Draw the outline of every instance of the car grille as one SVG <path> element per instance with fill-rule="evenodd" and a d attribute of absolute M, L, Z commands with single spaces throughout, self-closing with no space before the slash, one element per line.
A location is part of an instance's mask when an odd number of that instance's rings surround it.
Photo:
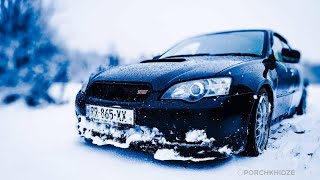
<path fill-rule="evenodd" d="M 142 102 L 146 100 L 151 92 L 151 87 L 147 84 L 142 84 L 120 83 L 98 82 L 96 82 L 91 85 L 87 91 L 88 96 L 100 99 L 108 100 L 112 101 L 133 102 Z"/>

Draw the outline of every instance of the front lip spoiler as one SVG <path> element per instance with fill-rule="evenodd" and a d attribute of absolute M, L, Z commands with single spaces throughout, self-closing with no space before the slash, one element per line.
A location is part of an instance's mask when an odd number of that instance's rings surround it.
<path fill-rule="evenodd" d="M 121 148 L 132 148 L 142 150 L 148 152 L 154 153 L 155 159 L 162 160 L 173 160 L 192 161 L 196 162 L 217 159 L 221 159 L 226 158 L 237 152 L 233 152 L 231 149 L 226 146 L 220 147 L 215 147 L 213 142 L 208 141 L 204 141 L 200 143 L 188 143 L 168 142 L 163 136 L 161 132 L 156 128 L 150 128 L 142 126 L 137 126 L 133 128 L 117 129 L 117 127 L 109 126 L 107 125 L 108 129 L 105 124 L 100 124 L 87 120 L 85 116 L 78 115 L 78 120 L 79 124 L 78 126 L 79 134 L 87 140 L 99 146 L 108 145 L 112 145 Z M 165 151 L 169 152 L 169 156 L 164 156 L 166 157 L 159 156 L 159 152 Z"/>

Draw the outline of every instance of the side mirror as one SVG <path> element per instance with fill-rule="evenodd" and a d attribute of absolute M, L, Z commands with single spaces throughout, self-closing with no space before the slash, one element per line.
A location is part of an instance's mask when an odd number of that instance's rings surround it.
<path fill-rule="evenodd" d="M 292 50 L 285 48 L 282 49 L 282 54 L 283 60 L 284 62 L 293 63 L 298 63 L 300 61 L 300 57 L 301 55 L 299 51 L 291 49 Z"/>

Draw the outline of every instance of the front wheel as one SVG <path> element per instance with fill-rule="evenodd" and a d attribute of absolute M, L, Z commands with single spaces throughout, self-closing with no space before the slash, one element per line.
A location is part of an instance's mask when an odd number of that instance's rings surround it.
<path fill-rule="evenodd" d="M 263 152 L 266 148 L 268 140 L 270 130 L 271 110 L 271 105 L 269 99 L 267 89 L 263 88 L 259 91 L 258 96 L 258 98 L 255 103 L 254 106 L 253 111 L 251 115 L 248 130 L 248 134 L 246 147 L 243 153 L 244 155 L 251 156 L 258 156 L 258 155 L 263 153 Z"/>

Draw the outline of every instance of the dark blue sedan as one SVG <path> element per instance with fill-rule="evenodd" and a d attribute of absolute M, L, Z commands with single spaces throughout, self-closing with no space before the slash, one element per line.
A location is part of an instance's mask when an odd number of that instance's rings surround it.
<path fill-rule="evenodd" d="M 290 47 L 286 39 L 279 34 L 269 30 L 241 30 L 209 34 L 195 37 L 182 41 L 163 54 L 152 59 L 143 61 L 138 64 L 116 67 L 98 72 L 90 77 L 88 81 L 84 83 L 76 98 L 75 107 L 78 123 L 79 134 L 87 140 L 98 145 L 110 144 L 123 148 L 136 148 L 155 153 L 155 158 L 163 160 L 190 160 L 195 161 L 226 157 L 232 154 L 240 153 L 251 156 L 256 156 L 262 153 L 266 149 L 271 125 L 284 118 L 297 114 L 304 114 L 306 110 L 306 82 L 300 68 L 300 53 Z"/>

